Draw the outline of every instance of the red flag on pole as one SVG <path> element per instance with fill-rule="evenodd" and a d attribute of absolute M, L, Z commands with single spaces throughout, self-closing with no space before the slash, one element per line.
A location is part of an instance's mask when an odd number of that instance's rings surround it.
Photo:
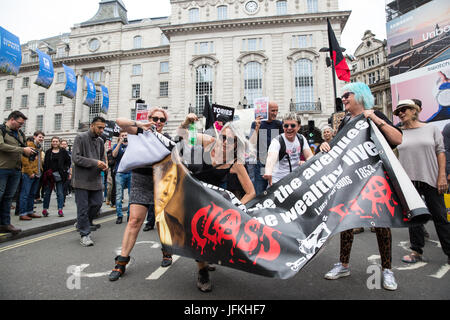
<path fill-rule="evenodd" d="M 330 52 L 331 58 L 334 64 L 336 74 L 339 79 L 350 83 L 350 70 L 343 55 L 339 44 L 334 33 L 329 20 L 327 18 L 328 28 L 328 36 Z"/>

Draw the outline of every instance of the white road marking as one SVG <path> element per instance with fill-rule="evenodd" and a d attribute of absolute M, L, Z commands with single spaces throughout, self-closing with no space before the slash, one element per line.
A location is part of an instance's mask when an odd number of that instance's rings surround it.
<path fill-rule="evenodd" d="M 160 267 L 146 278 L 146 280 L 157 280 L 166 272 L 167 272 L 170 267 L 170 266 L 168 267 Z M 172 266 L 180 257 L 181 256 L 174 255 L 172 257 Z"/>
<path fill-rule="evenodd" d="M 440 279 L 449 271 L 450 271 L 450 265 L 448 264 L 444 264 L 434 275 L 428 275 L 435 278 Z"/>

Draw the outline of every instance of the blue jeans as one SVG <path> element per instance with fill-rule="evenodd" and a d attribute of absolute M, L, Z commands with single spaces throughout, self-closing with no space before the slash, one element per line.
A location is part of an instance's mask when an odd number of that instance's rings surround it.
<path fill-rule="evenodd" d="M 128 188 L 128 197 L 130 200 L 131 178 L 131 172 L 127 173 L 121 173 L 117 172 L 115 177 L 116 179 L 116 209 L 117 217 L 123 217 L 122 210 L 122 202 L 124 190 L 126 188 Z M 130 206 L 128 206 L 128 215 L 129 217 L 130 210 Z"/>
<path fill-rule="evenodd" d="M 58 210 L 62 210 L 64 206 L 64 181 L 60 181 L 55 183 L 56 192 L 57 196 L 57 200 Z M 47 185 L 44 188 L 44 190 L 43 209 L 48 209 L 49 207 L 51 194 L 53 190 Z"/>
<path fill-rule="evenodd" d="M 259 160 L 256 164 L 247 164 L 249 176 L 254 186 L 256 195 L 260 194 L 266 190 L 269 182 L 262 177 L 264 173 L 265 167 Z"/>
<path fill-rule="evenodd" d="M 10 220 L 10 214 L 11 204 L 14 196 L 17 190 L 21 177 L 21 171 L 14 169 L 0 169 L 0 225 L 9 225 L 11 221 Z"/>
<path fill-rule="evenodd" d="M 23 173 L 22 176 L 22 183 L 20 195 L 20 215 L 22 216 L 32 214 L 34 205 L 35 196 L 38 190 L 39 186 L 39 178 L 37 177 L 32 178 L 27 174 Z"/>

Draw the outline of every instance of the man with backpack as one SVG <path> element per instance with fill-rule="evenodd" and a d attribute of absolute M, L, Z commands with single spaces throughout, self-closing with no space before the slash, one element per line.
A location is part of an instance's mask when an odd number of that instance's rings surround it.
<path fill-rule="evenodd" d="M 269 181 L 268 182 L 269 186 L 277 182 L 304 163 L 301 160 L 301 154 L 307 160 L 314 156 L 305 137 L 297 132 L 300 128 L 301 121 L 300 117 L 294 113 L 289 113 L 283 117 L 283 129 L 284 133 L 273 139 L 269 147 L 266 164 L 266 169 L 263 178 Z"/>
<path fill-rule="evenodd" d="M 17 190 L 21 177 L 22 162 L 21 155 L 29 157 L 38 153 L 34 149 L 26 145 L 26 137 L 20 129 L 24 124 L 27 118 L 24 114 L 19 111 L 12 111 L 9 115 L 6 122 L 0 126 L 1 131 L 0 138 L 0 232 L 9 232 L 17 235 L 21 230 L 11 225 L 10 212 L 12 200 Z"/>

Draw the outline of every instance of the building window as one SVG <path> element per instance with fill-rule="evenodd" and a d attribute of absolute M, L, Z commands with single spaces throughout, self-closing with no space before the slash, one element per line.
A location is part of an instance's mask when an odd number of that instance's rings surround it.
<path fill-rule="evenodd" d="M 208 42 L 197 42 L 194 44 L 195 50 L 195 54 L 209 54 L 214 53 L 214 42 L 212 41 Z"/>
<path fill-rule="evenodd" d="M 159 95 L 162 97 L 168 97 L 168 81 L 162 81 L 164 82 L 160 82 L 160 88 L 159 93 L 160 91 Z"/>
<path fill-rule="evenodd" d="M 277 15 L 286 15 L 287 13 L 287 1 L 283 0 L 284 1 L 277 1 L 276 5 L 277 11 Z"/>
<path fill-rule="evenodd" d="M 134 49 L 138 49 L 142 48 L 142 37 L 140 36 L 135 36 L 133 39 L 133 47 Z"/>
<path fill-rule="evenodd" d="M 13 79 L 9 79 L 8 81 L 7 79 L 7 89 L 13 89 L 14 85 L 14 81 Z"/>
<path fill-rule="evenodd" d="M 367 66 L 370 67 L 374 66 L 375 64 L 375 59 L 373 55 L 372 55 L 368 57 L 367 58 Z"/>
<path fill-rule="evenodd" d="M 194 23 L 199 21 L 199 9 L 197 8 L 193 8 L 189 10 L 189 21 L 190 23 Z"/>
<path fill-rule="evenodd" d="M 63 91 L 57 91 L 56 94 L 56 99 L 55 103 L 56 105 L 60 105 L 63 104 L 63 94 L 62 96 Z"/>
<path fill-rule="evenodd" d="M 60 47 L 58 48 L 57 49 L 57 53 L 56 57 L 58 58 L 62 58 L 67 56 L 67 54 L 66 47 Z"/>
<path fill-rule="evenodd" d="M 243 39 L 242 42 L 242 51 L 256 51 L 263 50 L 263 39 L 261 38 L 250 38 L 246 39 Z"/>
<path fill-rule="evenodd" d="M 160 73 L 168 73 L 169 71 L 169 62 L 160 62 Z"/>
<path fill-rule="evenodd" d="M 65 73 L 63 72 L 58 72 L 57 75 L 57 83 L 63 83 L 65 80 Z"/>
<path fill-rule="evenodd" d="M 22 63 L 29 63 L 30 61 L 30 54 L 28 53 L 24 53 L 23 56 Z"/>
<path fill-rule="evenodd" d="M 36 120 L 36 126 L 35 131 L 43 131 L 43 115 L 37 115 Z"/>
<path fill-rule="evenodd" d="M 62 128 L 62 114 L 60 113 L 56 114 L 55 113 L 54 124 L 54 130 L 56 131 L 60 131 Z"/>
<path fill-rule="evenodd" d="M 135 120 L 136 120 L 136 109 L 134 108 L 130 110 L 130 119 Z"/>
<path fill-rule="evenodd" d="M 11 110 L 12 108 L 12 97 L 6 97 L 5 106 L 5 110 Z"/>
<path fill-rule="evenodd" d="M 97 116 L 101 116 L 101 108 L 102 100 L 103 96 L 101 91 L 97 91 L 93 106 L 89 108 L 89 123 L 91 123 L 93 119 Z"/>
<path fill-rule="evenodd" d="M 20 107 L 23 108 L 27 108 L 28 106 L 28 95 L 22 95 L 21 98 L 21 103 Z"/>
<path fill-rule="evenodd" d="M 140 84 L 133 84 L 132 87 L 132 99 L 136 99 L 140 98 L 141 88 L 140 89 Z"/>
<path fill-rule="evenodd" d="M 141 64 L 136 64 L 132 66 L 132 74 L 135 75 L 141 75 L 142 73 L 142 69 Z"/>
<path fill-rule="evenodd" d="M 93 81 L 95 83 L 104 81 L 103 72 L 101 71 L 91 71 L 87 73 L 87 77 Z"/>
<path fill-rule="evenodd" d="M 262 68 L 260 63 L 254 61 L 246 64 L 244 68 L 244 95 L 247 99 L 249 107 L 253 107 L 253 103 L 255 98 L 259 98 L 263 96 L 262 89 Z"/>
<path fill-rule="evenodd" d="M 24 88 L 28 88 L 29 86 L 29 77 L 24 77 L 22 80 L 22 87 Z"/>
<path fill-rule="evenodd" d="M 223 5 L 217 7 L 217 14 L 218 20 L 224 20 L 228 18 L 227 15 L 227 6 Z"/>
<path fill-rule="evenodd" d="M 374 72 L 370 72 L 368 75 L 368 82 L 369 86 L 370 84 L 374 84 L 376 81 L 376 73 Z"/>
<path fill-rule="evenodd" d="M 205 95 L 209 95 L 208 96 L 209 101 L 212 101 L 213 77 L 212 67 L 208 65 L 202 65 L 196 68 L 196 94 L 195 113 L 200 116 L 203 112 L 205 100 Z"/>
<path fill-rule="evenodd" d="M 305 59 L 299 59 L 295 64 L 295 95 L 296 103 L 301 105 L 304 104 L 308 104 L 314 102 L 314 95 L 313 72 L 312 61 Z"/>
<path fill-rule="evenodd" d="M 312 43 L 312 35 L 310 34 L 306 35 L 293 35 L 292 38 L 292 48 L 309 48 L 313 46 Z"/>
<path fill-rule="evenodd" d="M 39 93 L 38 96 L 38 107 L 44 107 L 45 105 L 45 93 Z"/>
<path fill-rule="evenodd" d="M 318 12 L 318 0 L 307 0 L 307 12 L 310 13 L 314 13 Z"/>

